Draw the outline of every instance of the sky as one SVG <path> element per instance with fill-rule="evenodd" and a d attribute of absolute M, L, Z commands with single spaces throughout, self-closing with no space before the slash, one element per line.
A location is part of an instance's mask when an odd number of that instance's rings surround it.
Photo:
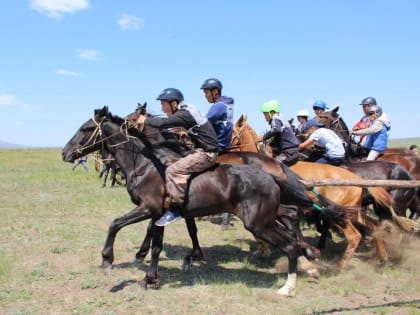
<path fill-rule="evenodd" d="M 135 0 L 14 0 L 0 3 L 0 36 L 2 44 L 0 50 L 0 140 L 16 144 L 39 147 L 63 147 L 82 124 L 93 116 L 94 109 L 108 105 L 112 113 L 122 117 L 135 110 L 137 103 L 148 103 L 149 113 L 161 114 L 161 107 L 156 98 L 162 89 L 172 87 L 182 90 L 186 102 L 197 106 L 205 114 L 210 106 L 199 88 L 206 78 L 216 77 L 223 83 L 223 94 L 235 98 L 234 120 L 245 114 L 251 126 L 260 134 L 269 128 L 259 108 L 265 102 L 274 98 L 281 103 L 281 114 L 287 118 L 296 118 L 298 110 L 307 109 L 311 113 L 314 100 L 324 100 L 330 108 L 340 106 L 339 113 L 350 127 L 362 116 L 361 99 L 373 95 L 392 121 L 391 138 L 420 137 L 420 1 L 414 0 L 223 0 L 204 1 L 170 0 L 139 1 Z"/>

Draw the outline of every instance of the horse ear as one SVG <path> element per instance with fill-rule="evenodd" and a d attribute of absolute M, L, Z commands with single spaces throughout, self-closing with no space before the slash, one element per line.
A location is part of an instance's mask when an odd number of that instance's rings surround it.
<path fill-rule="evenodd" d="M 142 115 L 146 114 L 147 110 L 147 102 L 146 102 L 142 105 L 141 103 L 137 103 L 138 106 L 137 107 L 136 111 L 139 115 L 143 114 Z"/>
<path fill-rule="evenodd" d="M 94 115 L 97 116 L 105 116 L 109 114 L 109 109 L 107 105 L 106 105 L 101 109 L 95 109 L 94 111 Z"/>
<path fill-rule="evenodd" d="M 339 106 L 337 106 L 333 108 L 332 111 L 332 112 L 337 113 L 339 109 Z"/>
<path fill-rule="evenodd" d="M 242 125 L 244 121 L 244 115 L 242 114 L 239 118 L 237 122 L 238 125 Z"/>

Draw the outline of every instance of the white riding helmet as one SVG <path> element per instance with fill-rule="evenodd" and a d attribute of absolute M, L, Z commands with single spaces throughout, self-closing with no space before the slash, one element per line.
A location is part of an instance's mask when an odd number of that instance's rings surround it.
<path fill-rule="evenodd" d="M 298 110 L 297 116 L 309 117 L 310 115 L 308 111 L 306 110 L 300 110 L 299 112 Z"/>

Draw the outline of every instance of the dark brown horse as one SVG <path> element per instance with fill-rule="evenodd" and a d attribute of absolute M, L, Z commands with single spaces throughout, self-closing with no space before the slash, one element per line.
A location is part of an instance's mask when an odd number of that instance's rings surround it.
<path fill-rule="evenodd" d="M 209 170 L 194 177 L 191 181 L 182 214 L 187 220 L 195 217 L 227 212 L 234 214 L 242 220 L 245 228 L 251 232 L 255 237 L 281 249 L 287 255 L 289 262 L 288 278 L 285 285 L 278 290 L 278 294 L 289 296 L 295 294 L 297 257 L 304 254 L 299 236 L 299 217 L 296 211 L 290 212 L 285 211 L 280 202 L 281 185 L 291 185 L 291 183 L 262 171 L 257 168 L 244 165 L 236 165 L 220 164 Z M 127 181 L 127 188 L 132 200 L 137 206 L 125 215 L 113 221 L 102 253 L 104 266 L 109 267 L 113 259 L 107 251 L 116 238 L 115 224 L 120 228 L 127 225 L 149 219 L 154 222 L 161 216 L 165 192 L 164 180 L 165 162 L 179 158 L 183 153 L 183 149 L 174 143 L 162 142 L 153 144 L 151 140 L 157 133 L 155 129 L 147 126 L 135 137 L 130 135 L 123 120 L 110 114 L 105 106 L 104 108 L 96 111 L 94 118 L 83 124 L 63 149 L 63 159 L 68 162 L 72 162 L 78 157 L 97 150 L 103 146 L 111 152 L 123 171 Z M 158 285 L 160 281 L 158 270 L 158 262 L 163 242 L 163 228 L 151 224 L 152 242 L 152 260 L 148 271 L 141 283 L 144 287 Z M 343 217 L 344 213 L 331 212 L 330 215 L 336 218 Z M 124 221 L 124 225 L 119 225 L 119 221 Z"/>

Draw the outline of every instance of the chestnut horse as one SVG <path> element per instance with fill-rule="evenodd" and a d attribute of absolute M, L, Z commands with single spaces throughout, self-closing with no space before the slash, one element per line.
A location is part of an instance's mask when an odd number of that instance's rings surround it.
<path fill-rule="evenodd" d="M 361 177 L 347 170 L 342 168 L 324 164 L 316 164 L 308 162 L 299 162 L 289 168 L 304 179 L 361 179 Z M 343 186 L 344 187 L 321 186 L 316 188 L 311 196 L 316 203 L 316 195 L 319 193 L 335 203 L 344 206 L 362 207 L 363 199 L 363 189 L 359 187 Z M 260 147 L 257 142 L 257 135 L 255 131 L 247 122 L 246 117 L 242 115 L 234 125 L 231 145 L 242 150 L 248 150 L 252 152 L 260 152 Z M 393 210 L 392 205 L 393 201 L 390 195 L 381 187 L 371 187 L 366 189 L 376 202 L 388 211 L 388 216 L 393 218 L 401 228 L 408 231 L 413 224 L 397 216 Z M 345 267 L 361 239 L 361 235 L 354 227 L 352 223 L 348 221 L 348 226 L 353 228 L 345 234 L 348 244 L 345 255 L 340 263 L 342 267 Z M 374 232 L 380 222 L 363 214 L 353 219 L 353 223 L 357 223 Z M 384 247 L 380 244 L 381 240 L 378 240 L 377 248 L 380 259 L 385 259 Z M 320 243 L 320 247 L 325 246 L 325 241 L 326 233 L 322 233 Z"/>
<path fill-rule="evenodd" d="M 124 120 L 109 113 L 108 107 L 95 111 L 95 116 L 84 123 L 64 147 L 62 154 L 64 161 L 72 162 L 77 158 L 104 147 L 112 153 L 127 179 L 127 188 L 132 200 L 137 206 L 125 215 L 113 221 L 102 254 L 104 267 L 109 267 L 113 258 L 109 256 L 108 244 L 114 242 L 116 234 L 115 225 L 124 220 L 125 225 L 119 225 L 119 228 L 140 221 L 151 219 L 152 251 L 151 263 L 148 271 L 140 284 L 145 287 L 158 285 L 160 281 L 158 269 L 159 256 L 163 245 L 163 228 L 153 224 L 162 214 L 165 193 L 164 176 L 166 162 L 180 158 L 185 152 L 178 144 L 163 142 L 153 143 L 153 137 L 160 132 L 156 129 L 146 125 L 140 132 L 136 129 L 131 132 L 138 133 L 136 138 L 128 134 L 128 127 Z M 303 250 L 306 246 L 300 236 L 298 210 L 289 211 L 280 204 L 280 194 L 283 186 L 290 186 L 295 184 L 248 165 L 219 164 L 207 171 L 197 175 L 191 179 L 182 215 L 187 219 L 220 213 L 229 212 L 239 217 L 244 222 L 244 227 L 252 233 L 254 237 L 280 249 L 285 253 L 289 261 L 288 277 L 285 285 L 276 292 L 281 295 L 290 296 L 295 295 L 297 256 L 309 253 Z M 330 215 L 337 220 L 345 220 L 346 212 L 337 213 L 325 208 L 326 216 Z M 313 202 L 309 198 L 308 205 Z"/>

